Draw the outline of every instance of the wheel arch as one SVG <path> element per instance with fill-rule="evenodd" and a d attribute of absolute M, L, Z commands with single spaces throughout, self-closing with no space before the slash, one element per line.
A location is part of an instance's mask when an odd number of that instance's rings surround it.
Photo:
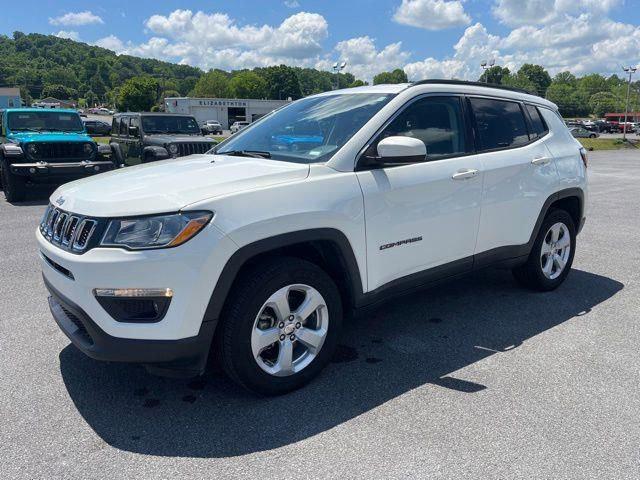
<path fill-rule="evenodd" d="M 576 229 L 576 234 L 580 231 L 584 214 L 584 193 L 582 189 L 578 187 L 574 187 L 561 190 L 551 195 L 545 202 L 541 210 L 530 238 L 527 244 L 530 250 L 537 236 L 542 223 L 549 212 L 553 209 L 561 209 L 567 211 L 571 216 L 574 221 Z"/>
<path fill-rule="evenodd" d="M 363 294 L 363 287 L 359 267 L 349 240 L 341 231 L 330 228 L 320 228 L 287 233 L 259 240 L 242 247 L 232 255 L 225 265 L 215 286 L 204 314 L 203 321 L 217 321 L 220 317 L 230 292 L 234 284 L 241 276 L 244 271 L 264 259 L 276 256 L 291 256 L 304 259 L 316 264 L 327 272 L 336 283 L 341 294 L 345 310 L 352 308 Z"/>

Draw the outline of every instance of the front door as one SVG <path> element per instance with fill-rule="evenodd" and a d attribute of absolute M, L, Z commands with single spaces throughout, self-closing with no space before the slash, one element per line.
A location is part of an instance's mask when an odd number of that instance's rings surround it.
<path fill-rule="evenodd" d="M 411 280 L 421 281 L 471 270 L 479 220 L 482 189 L 482 173 L 479 160 L 473 155 L 461 96 L 425 96 L 416 100 L 404 109 L 371 144 L 365 153 L 375 155 L 377 142 L 387 136 L 410 136 L 421 140 L 426 144 L 427 154 L 425 161 L 399 166 L 393 166 L 357 172 L 364 197 L 367 247 L 368 292 L 392 283 L 396 284 Z"/>

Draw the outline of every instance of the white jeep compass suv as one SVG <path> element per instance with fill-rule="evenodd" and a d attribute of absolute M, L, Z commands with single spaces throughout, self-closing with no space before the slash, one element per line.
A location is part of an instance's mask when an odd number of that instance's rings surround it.
<path fill-rule="evenodd" d="M 328 92 L 299 100 L 260 119 L 205 154 L 136 166 L 65 184 L 55 192 L 36 234 L 51 311 L 59 326 L 78 348 L 94 359 L 142 363 L 153 372 L 172 375 L 200 375 L 210 354 L 217 355 L 227 373 L 245 388 L 264 394 L 279 394 L 302 386 L 322 370 L 334 353 L 344 315 L 395 294 L 494 265 L 512 268 L 516 279 L 530 288 L 545 291 L 558 287 L 569 273 L 576 248 L 576 235 L 583 225 L 586 197 L 586 153 L 568 131 L 554 104 L 525 92 L 458 81 L 426 81 L 409 84 L 371 86 Z"/>

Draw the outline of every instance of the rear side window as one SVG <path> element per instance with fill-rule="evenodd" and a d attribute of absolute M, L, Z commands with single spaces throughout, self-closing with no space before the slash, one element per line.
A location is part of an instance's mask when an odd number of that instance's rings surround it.
<path fill-rule="evenodd" d="M 520 146 L 527 143 L 529 139 L 525 118 L 520 103 L 495 99 L 471 98 L 470 101 L 478 132 L 479 150 L 483 151 Z"/>
<path fill-rule="evenodd" d="M 406 136 L 416 138 L 424 142 L 427 150 L 427 161 L 434 160 L 445 157 L 464 154 L 466 150 L 464 122 L 460 99 L 456 97 L 426 97 L 416 101 L 410 105 L 393 120 L 385 129 L 377 141 L 390 136 Z"/>
<path fill-rule="evenodd" d="M 112 134 L 114 135 L 118 135 L 119 131 L 119 117 L 114 117 L 112 121 Z"/>
<path fill-rule="evenodd" d="M 538 110 L 535 106 L 526 104 L 526 108 L 528 113 L 531 121 L 531 134 L 532 138 L 539 138 L 544 136 L 548 131 L 548 129 Z"/>

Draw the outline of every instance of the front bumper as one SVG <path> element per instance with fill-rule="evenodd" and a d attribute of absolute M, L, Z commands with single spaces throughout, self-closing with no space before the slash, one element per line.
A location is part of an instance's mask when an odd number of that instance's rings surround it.
<path fill-rule="evenodd" d="M 176 340 L 150 340 L 118 338 L 106 333 L 77 305 L 62 294 L 44 277 L 45 284 L 50 293 L 49 306 L 56 323 L 76 347 L 88 356 L 96 360 L 121 362 L 142 363 L 156 373 L 162 373 L 174 376 L 187 377 L 196 376 L 204 372 L 215 329 L 215 322 L 203 322 L 197 336 Z"/>
<path fill-rule="evenodd" d="M 42 177 L 72 177 L 77 178 L 107 171 L 114 168 L 113 162 L 109 160 L 97 160 L 95 161 L 65 162 L 56 163 L 54 162 L 46 162 L 14 163 L 10 164 L 11 173 L 17 175 L 35 178 Z"/>

